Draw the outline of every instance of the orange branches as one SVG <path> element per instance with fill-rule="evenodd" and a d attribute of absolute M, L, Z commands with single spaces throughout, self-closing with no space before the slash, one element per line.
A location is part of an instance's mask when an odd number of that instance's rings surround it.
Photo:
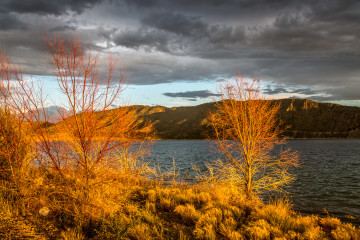
<path fill-rule="evenodd" d="M 108 62 L 106 66 L 100 63 L 100 54 L 94 54 L 90 47 L 84 46 L 79 38 L 71 39 L 66 39 L 58 35 L 51 37 L 45 33 L 43 40 L 50 57 L 47 60 L 57 77 L 57 81 L 65 100 L 60 107 L 67 109 L 69 111 L 63 111 L 59 107 L 60 122 L 50 128 L 41 123 L 49 120 L 41 85 L 37 85 L 35 81 L 24 79 L 20 67 L 11 64 L 5 54 L 1 55 L 2 103 L 26 123 L 29 134 L 33 139 L 39 153 L 37 159 L 44 168 L 58 175 L 62 179 L 66 181 L 70 174 L 79 179 L 86 196 L 93 184 L 97 185 L 104 181 L 108 171 L 116 170 L 122 167 L 119 161 L 119 148 L 128 153 L 136 140 L 146 138 L 148 132 L 142 130 L 148 126 L 144 122 L 142 127 L 130 107 L 111 109 L 121 95 L 128 79 L 128 75 L 125 69 L 117 67 L 117 61 L 113 59 L 112 55 L 108 54 L 107 58 Z M 133 155 L 138 156 L 145 152 L 146 144 L 140 143 L 141 151 L 134 151 Z"/>
<path fill-rule="evenodd" d="M 62 114 L 63 121 L 56 125 L 55 133 L 60 133 L 66 136 L 66 157 L 62 160 L 73 167 L 77 169 L 78 174 L 83 174 L 86 185 L 86 189 L 90 187 L 89 182 L 94 174 L 106 174 L 106 172 L 100 173 L 104 166 L 116 168 L 117 166 L 115 154 L 115 149 L 126 146 L 130 147 L 138 137 L 138 123 L 133 113 L 126 107 L 111 110 L 111 115 L 108 111 L 118 98 L 124 89 L 128 76 L 125 70 L 117 67 L 117 62 L 113 60 L 112 56 L 108 54 L 108 64 L 106 68 L 99 64 L 99 55 L 92 52 L 90 47 L 86 52 L 84 47 L 79 39 L 65 39 L 60 36 L 50 37 L 45 35 L 44 42 L 49 52 L 51 57 L 48 61 L 56 74 L 60 88 L 67 100 L 66 108 L 70 109 L 71 115 Z M 63 160 L 71 159 L 71 161 L 65 161 Z"/>
<path fill-rule="evenodd" d="M 292 180 L 292 176 L 287 172 L 288 167 L 297 165 L 297 154 L 288 150 L 283 150 L 275 156 L 270 153 L 275 146 L 285 144 L 284 140 L 277 137 L 282 131 L 277 117 L 277 113 L 279 109 L 279 104 L 272 103 L 264 98 L 260 92 L 260 81 L 255 78 L 248 81 L 244 75 L 237 74 L 234 81 L 228 81 L 220 86 L 221 101 L 216 104 L 216 111 L 209 114 L 209 125 L 214 129 L 215 137 L 217 144 L 220 149 L 226 156 L 226 162 L 221 164 L 220 168 L 221 176 L 227 179 L 232 179 L 241 185 L 249 200 L 254 193 L 266 190 L 277 190 L 282 185 L 287 183 Z"/>
<path fill-rule="evenodd" d="M 9 180 L 16 185 L 20 186 L 25 177 L 23 173 L 27 166 L 30 160 L 32 152 L 31 151 L 31 142 L 27 135 L 28 126 L 24 122 L 22 117 L 15 108 L 25 109 L 24 104 L 21 104 L 22 95 L 12 94 L 16 90 L 16 86 L 13 83 L 22 78 L 21 68 L 11 64 L 5 53 L 1 52 L 0 57 L 0 76 L 1 80 L 0 85 L 0 170 L 1 180 Z"/>

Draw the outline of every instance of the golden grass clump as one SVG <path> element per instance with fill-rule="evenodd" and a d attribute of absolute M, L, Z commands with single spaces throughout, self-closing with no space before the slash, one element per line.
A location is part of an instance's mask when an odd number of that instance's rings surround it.
<path fill-rule="evenodd" d="M 187 189 L 185 189 L 182 191 L 179 189 L 174 189 L 173 192 L 174 196 L 174 200 L 180 204 L 192 203 L 195 201 L 193 201 L 196 195 L 193 191 L 193 189 L 191 188 Z"/>
<path fill-rule="evenodd" d="M 216 239 L 216 235 L 222 218 L 222 213 L 220 209 L 214 208 L 209 208 L 205 213 L 201 215 L 198 221 L 195 226 L 194 235 L 202 239 Z"/>
<path fill-rule="evenodd" d="M 272 203 L 274 204 L 265 205 L 257 210 L 256 215 L 258 218 L 265 219 L 272 225 L 276 226 L 284 232 L 287 232 L 293 228 L 293 225 L 295 213 L 290 207 L 288 203 L 284 201 L 279 201 L 279 200 Z"/>
<path fill-rule="evenodd" d="M 232 240 L 244 240 L 246 239 L 245 236 L 240 233 L 236 231 L 234 231 L 230 232 L 228 235 L 224 235 L 227 239 Z"/>
<path fill-rule="evenodd" d="M 303 233 L 312 226 L 316 225 L 318 221 L 318 217 L 314 216 L 295 216 L 293 220 L 292 230 L 295 232 L 302 233 Z"/>
<path fill-rule="evenodd" d="M 148 191 L 148 198 L 150 202 L 155 202 L 157 199 L 157 192 L 154 190 L 152 189 Z"/>
<path fill-rule="evenodd" d="M 175 205 L 170 198 L 162 197 L 159 201 L 157 205 L 158 208 L 165 211 L 172 211 L 174 209 Z"/>
<path fill-rule="evenodd" d="M 342 224 L 341 226 L 337 226 L 334 230 L 331 231 L 331 236 L 336 240 L 349 240 L 358 239 L 360 235 L 360 228 L 356 229 L 356 227 L 350 224 Z"/>
<path fill-rule="evenodd" d="M 326 217 L 324 218 L 323 218 L 319 220 L 319 224 L 326 230 L 329 231 L 334 230 L 337 226 L 341 225 L 341 221 L 337 218 Z"/>
<path fill-rule="evenodd" d="M 194 236 L 199 239 L 210 240 L 215 240 L 217 237 L 217 235 L 213 225 L 209 224 L 206 224 L 200 228 L 196 228 L 193 233 L 194 233 Z"/>
<path fill-rule="evenodd" d="M 153 213 L 156 213 L 156 207 L 155 203 L 150 201 L 146 201 L 145 206 L 145 208 L 149 211 Z"/>
<path fill-rule="evenodd" d="M 320 226 L 318 226 L 314 225 L 316 226 L 311 226 L 305 230 L 305 232 L 299 236 L 299 239 L 304 240 L 308 239 L 309 240 L 326 239 Z"/>
<path fill-rule="evenodd" d="M 236 208 L 229 206 L 231 207 L 223 209 L 222 214 L 223 214 L 222 219 L 218 227 L 218 230 L 219 234 L 227 238 L 232 239 L 241 239 L 244 237 L 238 230 L 240 227 L 243 220 L 243 212 L 239 209 L 235 207 Z"/>
<path fill-rule="evenodd" d="M 190 204 L 185 204 L 187 205 L 177 205 L 179 206 L 175 207 L 174 212 L 179 214 L 181 216 L 185 223 L 195 224 L 198 220 L 200 216 L 200 213 L 195 209 L 194 205 Z"/>
<path fill-rule="evenodd" d="M 63 240 L 84 240 L 86 239 L 81 229 L 81 228 L 76 227 L 78 228 L 73 228 L 66 231 L 61 232 L 61 236 Z"/>
<path fill-rule="evenodd" d="M 205 204 L 211 201 L 211 194 L 207 192 L 201 192 L 199 193 L 194 195 L 194 201 L 198 204 Z"/>
<path fill-rule="evenodd" d="M 134 228 L 130 229 L 129 234 L 129 236 L 135 239 L 140 240 L 145 240 L 152 239 L 151 235 L 151 231 L 149 226 L 148 225 L 144 223 L 139 223 L 141 224 L 137 224 Z"/>
<path fill-rule="evenodd" d="M 269 239 L 270 239 L 270 230 L 269 232 L 270 227 L 269 223 L 265 220 L 263 218 L 252 223 L 247 227 L 245 229 L 246 235 L 250 237 L 250 239 L 262 240 Z"/>

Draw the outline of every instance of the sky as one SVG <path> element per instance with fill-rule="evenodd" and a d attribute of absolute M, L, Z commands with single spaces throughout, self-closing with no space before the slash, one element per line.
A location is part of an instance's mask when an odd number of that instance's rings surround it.
<path fill-rule="evenodd" d="M 45 32 L 50 34 L 59 33 L 65 36 L 78 36 L 93 49 L 102 53 L 111 52 L 119 58 L 119 62 L 131 75 L 130 83 L 122 96 L 124 100 L 133 104 L 176 106 L 196 105 L 211 101 L 218 96 L 217 86 L 221 81 L 232 78 L 235 73 L 241 72 L 249 77 L 258 76 L 262 78 L 262 91 L 270 98 L 308 98 L 316 101 L 333 102 L 348 105 L 360 106 L 360 1 L 354 0 L 188 0 L 9 0 L 0 0 L 0 48 L 7 53 L 13 63 L 21 65 L 24 73 L 37 81 L 42 81 L 46 92 L 52 98 L 61 98 L 54 73 L 44 60 L 49 56 L 42 44 L 41 35 Z"/>

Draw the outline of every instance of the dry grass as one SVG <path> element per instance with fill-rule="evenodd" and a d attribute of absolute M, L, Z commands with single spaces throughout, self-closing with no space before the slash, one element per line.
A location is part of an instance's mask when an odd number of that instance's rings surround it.
<path fill-rule="evenodd" d="M 183 205 L 178 205 L 174 210 L 174 212 L 179 214 L 182 218 L 185 223 L 190 224 L 194 224 L 199 220 L 200 214 L 195 208 L 194 205 L 190 204 L 186 204 L 185 206 Z"/>
<path fill-rule="evenodd" d="M 7 179 L 0 181 L 0 238 L 5 239 L 162 239 L 334 239 L 345 239 L 354 240 L 360 238 L 360 229 L 352 225 L 342 223 L 336 218 L 312 216 L 300 216 L 293 211 L 290 204 L 284 200 L 278 200 L 265 204 L 254 196 L 250 201 L 243 190 L 231 182 L 201 182 L 192 185 L 176 182 L 170 183 L 146 178 L 152 171 L 134 155 L 118 154 L 113 156 L 122 167 L 115 169 L 104 166 L 95 169 L 87 184 L 92 188 L 86 188 L 76 170 L 71 168 L 63 169 L 61 178 L 56 170 L 30 165 L 23 169 L 21 183 Z M 49 210 L 48 214 L 42 213 L 45 208 Z"/>
<path fill-rule="evenodd" d="M 103 189 L 94 189 L 90 203 L 86 205 L 77 203 L 76 198 L 64 199 L 60 193 L 61 189 L 52 188 L 53 180 L 48 175 L 39 171 L 34 179 L 34 184 L 30 184 L 27 196 L 9 198 L 8 188 L 2 187 L 0 193 L 1 206 L 0 211 L 0 220 L 3 224 L 1 228 L 2 235 L 16 231 L 25 236 L 31 234 L 45 238 L 60 237 L 64 239 L 305 239 L 360 239 L 360 229 L 350 224 L 342 223 L 336 218 L 321 218 L 317 216 L 302 216 L 295 213 L 287 201 L 279 200 L 264 205 L 260 200 L 250 203 L 246 201 L 246 196 L 241 194 L 241 191 L 230 185 L 215 184 L 209 185 L 204 184 L 186 185 L 182 184 L 172 185 L 165 185 L 139 177 L 116 175 L 117 180 Z M 47 207 L 51 210 L 48 216 L 41 216 L 38 211 L 43 207 Z M 53 230 L 46 234 L 43 225 L 49 225 Z M 9 239 L 14 239 L 13 235 L 9 235 Z"/>

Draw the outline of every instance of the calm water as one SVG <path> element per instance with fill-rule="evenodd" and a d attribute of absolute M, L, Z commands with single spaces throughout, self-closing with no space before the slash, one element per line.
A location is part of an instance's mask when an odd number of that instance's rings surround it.
<path fill-rule="evenodd" d="M 300 155 L 301 167 L 297 168 L 292 171 L 295 175 L 296 179 L 293 184 L 289 187 L 288 191 L 292 193 L 290 196 L 295 210 L 304 214 L 321 214 L 325 209 L 333 216 L 338 217 L 344 221 L 350 221 L 358 226 L 360 222 L 360 140 L 289 140 L 288 146 L 294 150 L 298 151 Z M 177 169 L 179 169 L 179 173 L 185 180 L 192 181 L 194 173 L 191 166 L 196 165 L 201 169 L 205 169 L 205 162 L 215 160 L 221 158 L 221 154 L 215 152 L 211 142 L 199 140 L 169 140 L 167 141 L 156 141 L 152 147 L 152 154 L 147 158 L 153 166 L 158 166 L 165 171 L 173 168 L 173 160 L 175 160 Z M 346 215 L 354 216 L 357 219 L 348 219 Z"/>

